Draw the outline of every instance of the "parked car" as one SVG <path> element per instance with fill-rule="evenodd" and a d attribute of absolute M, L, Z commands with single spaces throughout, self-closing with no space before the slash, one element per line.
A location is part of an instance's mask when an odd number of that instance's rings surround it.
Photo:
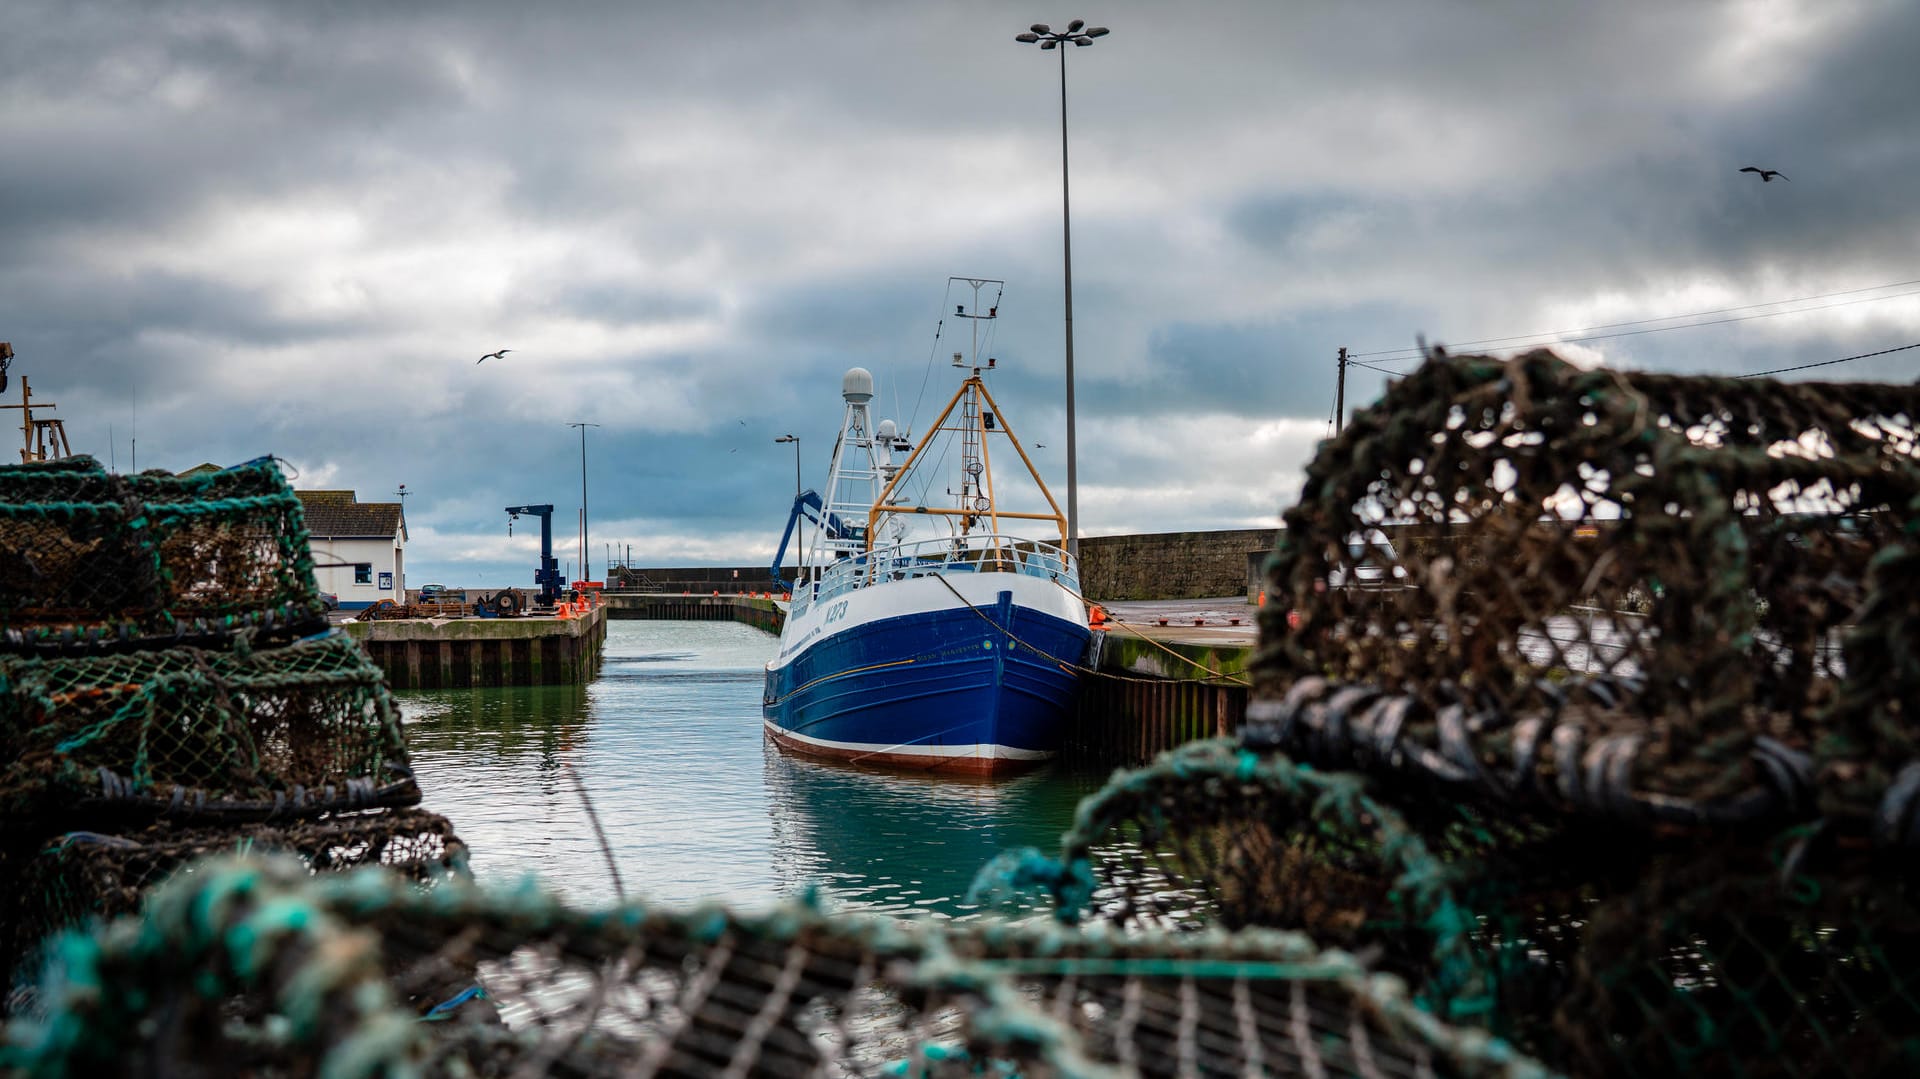
<path fill-rule="evenodd" d="M 418 591 L 419 599 L 425 601 L 434 599 L 451 590 L 443 584 L 427 584 L 420 587 Z"/>
<path fill-rule="evenodd" d="M 1350 586 L 1365 589 L 1408 588 L 1407 572 L 1386 534 L 1377 528 L 1364 533 L 1352 533 L 1347 538 L 1348 566 L 1336 566 L 1329 570 L 1326 580 L 1328 586 L 1336 588 Z"/>
<path fill-rule="evenodd" d="M 339 609 L 339 600 L 337 594 L 326 592 L 320 592 L 320 596 L 324 609 L 330 611 Z"/>

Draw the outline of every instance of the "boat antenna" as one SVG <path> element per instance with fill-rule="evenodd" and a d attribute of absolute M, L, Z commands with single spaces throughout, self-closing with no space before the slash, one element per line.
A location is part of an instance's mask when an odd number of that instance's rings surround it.
<path fill-rule="evenodd" d="M 1005 282 L 999 279 L 959 277 L 949 277 L 949 294 L 953 282 L 960 281 L 972 289 L 974 299 L 973 308 L 970 313 L 965 306 L 955 305 L 954 317 L 971 320 L 972 329 L 972 347 L 967 359 L 967 366 L 979 367 L 980 345 L 980 322 L 989 322 L 988 332 L 991 339 L 992 323 L 996 319 L 1000 296 L 1003 294 Z M 994 300 L 983 312 L 980 306 L 980 294 L 983 288 L 990 284 L 998 286 Z"/>

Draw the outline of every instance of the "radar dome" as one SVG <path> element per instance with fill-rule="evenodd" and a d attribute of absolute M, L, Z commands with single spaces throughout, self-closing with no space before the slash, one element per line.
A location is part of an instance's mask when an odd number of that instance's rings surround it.
<path fill-rule="evenodd" d="M 890 419 L 886 419 L 879 422 L 876 432 L 878 437 L 882 440 L 889 443 L 896 439 L 898 431 L 896 423 Z"/>
<path fill-rule="evenodd" d="M 843 377 L 843 398 L 850 403 L 864 403 L 870 401 L 874 395 L 874 383 L 872 374 L 864 368 L 856 367 L 847 371 Z"/>

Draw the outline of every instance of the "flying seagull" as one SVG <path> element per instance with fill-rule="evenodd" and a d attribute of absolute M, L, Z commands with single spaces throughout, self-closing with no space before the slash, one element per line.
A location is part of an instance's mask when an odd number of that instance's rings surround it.
<path fill-rule="evenodd" d="M 476 364 L 484 362 L 485 359 L 492 358 L 503 358 L 505 354 L 514 350 L 511 349 L 502 349 L 493 353 L 486 354 L 476 361 Z"/>
<path fill-rule="evenodd" d="M 1738 170 L 1743 173 L 1754 173 L 1759 175 L 1763 182 L 1770 182 L 1777 177 L 1782 180 L 1790 180 L 1785 175 L 1777 170 L 1763 169 L 1758 167 L 1748 166 Z"/>

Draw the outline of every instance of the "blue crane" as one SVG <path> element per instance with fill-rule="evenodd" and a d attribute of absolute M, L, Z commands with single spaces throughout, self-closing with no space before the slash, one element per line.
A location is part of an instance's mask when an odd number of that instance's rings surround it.
<path fill-rule="evenodd" d="M 558 602 L 560 591 L 566 582 L 559 572 L 557 560 L 553 557 L 551 522 L 554 507 L 550 504 L 505 507 L 510 517 L 509 530 L 511 535 L 511 522 L 522 514 L 537 515 L 541 523 L 541 554 L 539 566 L 534 576 L 534 581 L 540 588 L 539 602 L 544 606 L 552 606 Z"/>
<path fill-rule="evenodd" d="M 790 592 L 795 583 L 783 577 L 782 566 L 787 549 L 799 522 L 804 518 L 825 529 L 829 539 L 858 538 L 864 529 L 844 522 L 838 515 L 825 512 L 820 494 L 810 489 L 797 495 L 771 567 L 771 576 L 774 582 Z"/>

